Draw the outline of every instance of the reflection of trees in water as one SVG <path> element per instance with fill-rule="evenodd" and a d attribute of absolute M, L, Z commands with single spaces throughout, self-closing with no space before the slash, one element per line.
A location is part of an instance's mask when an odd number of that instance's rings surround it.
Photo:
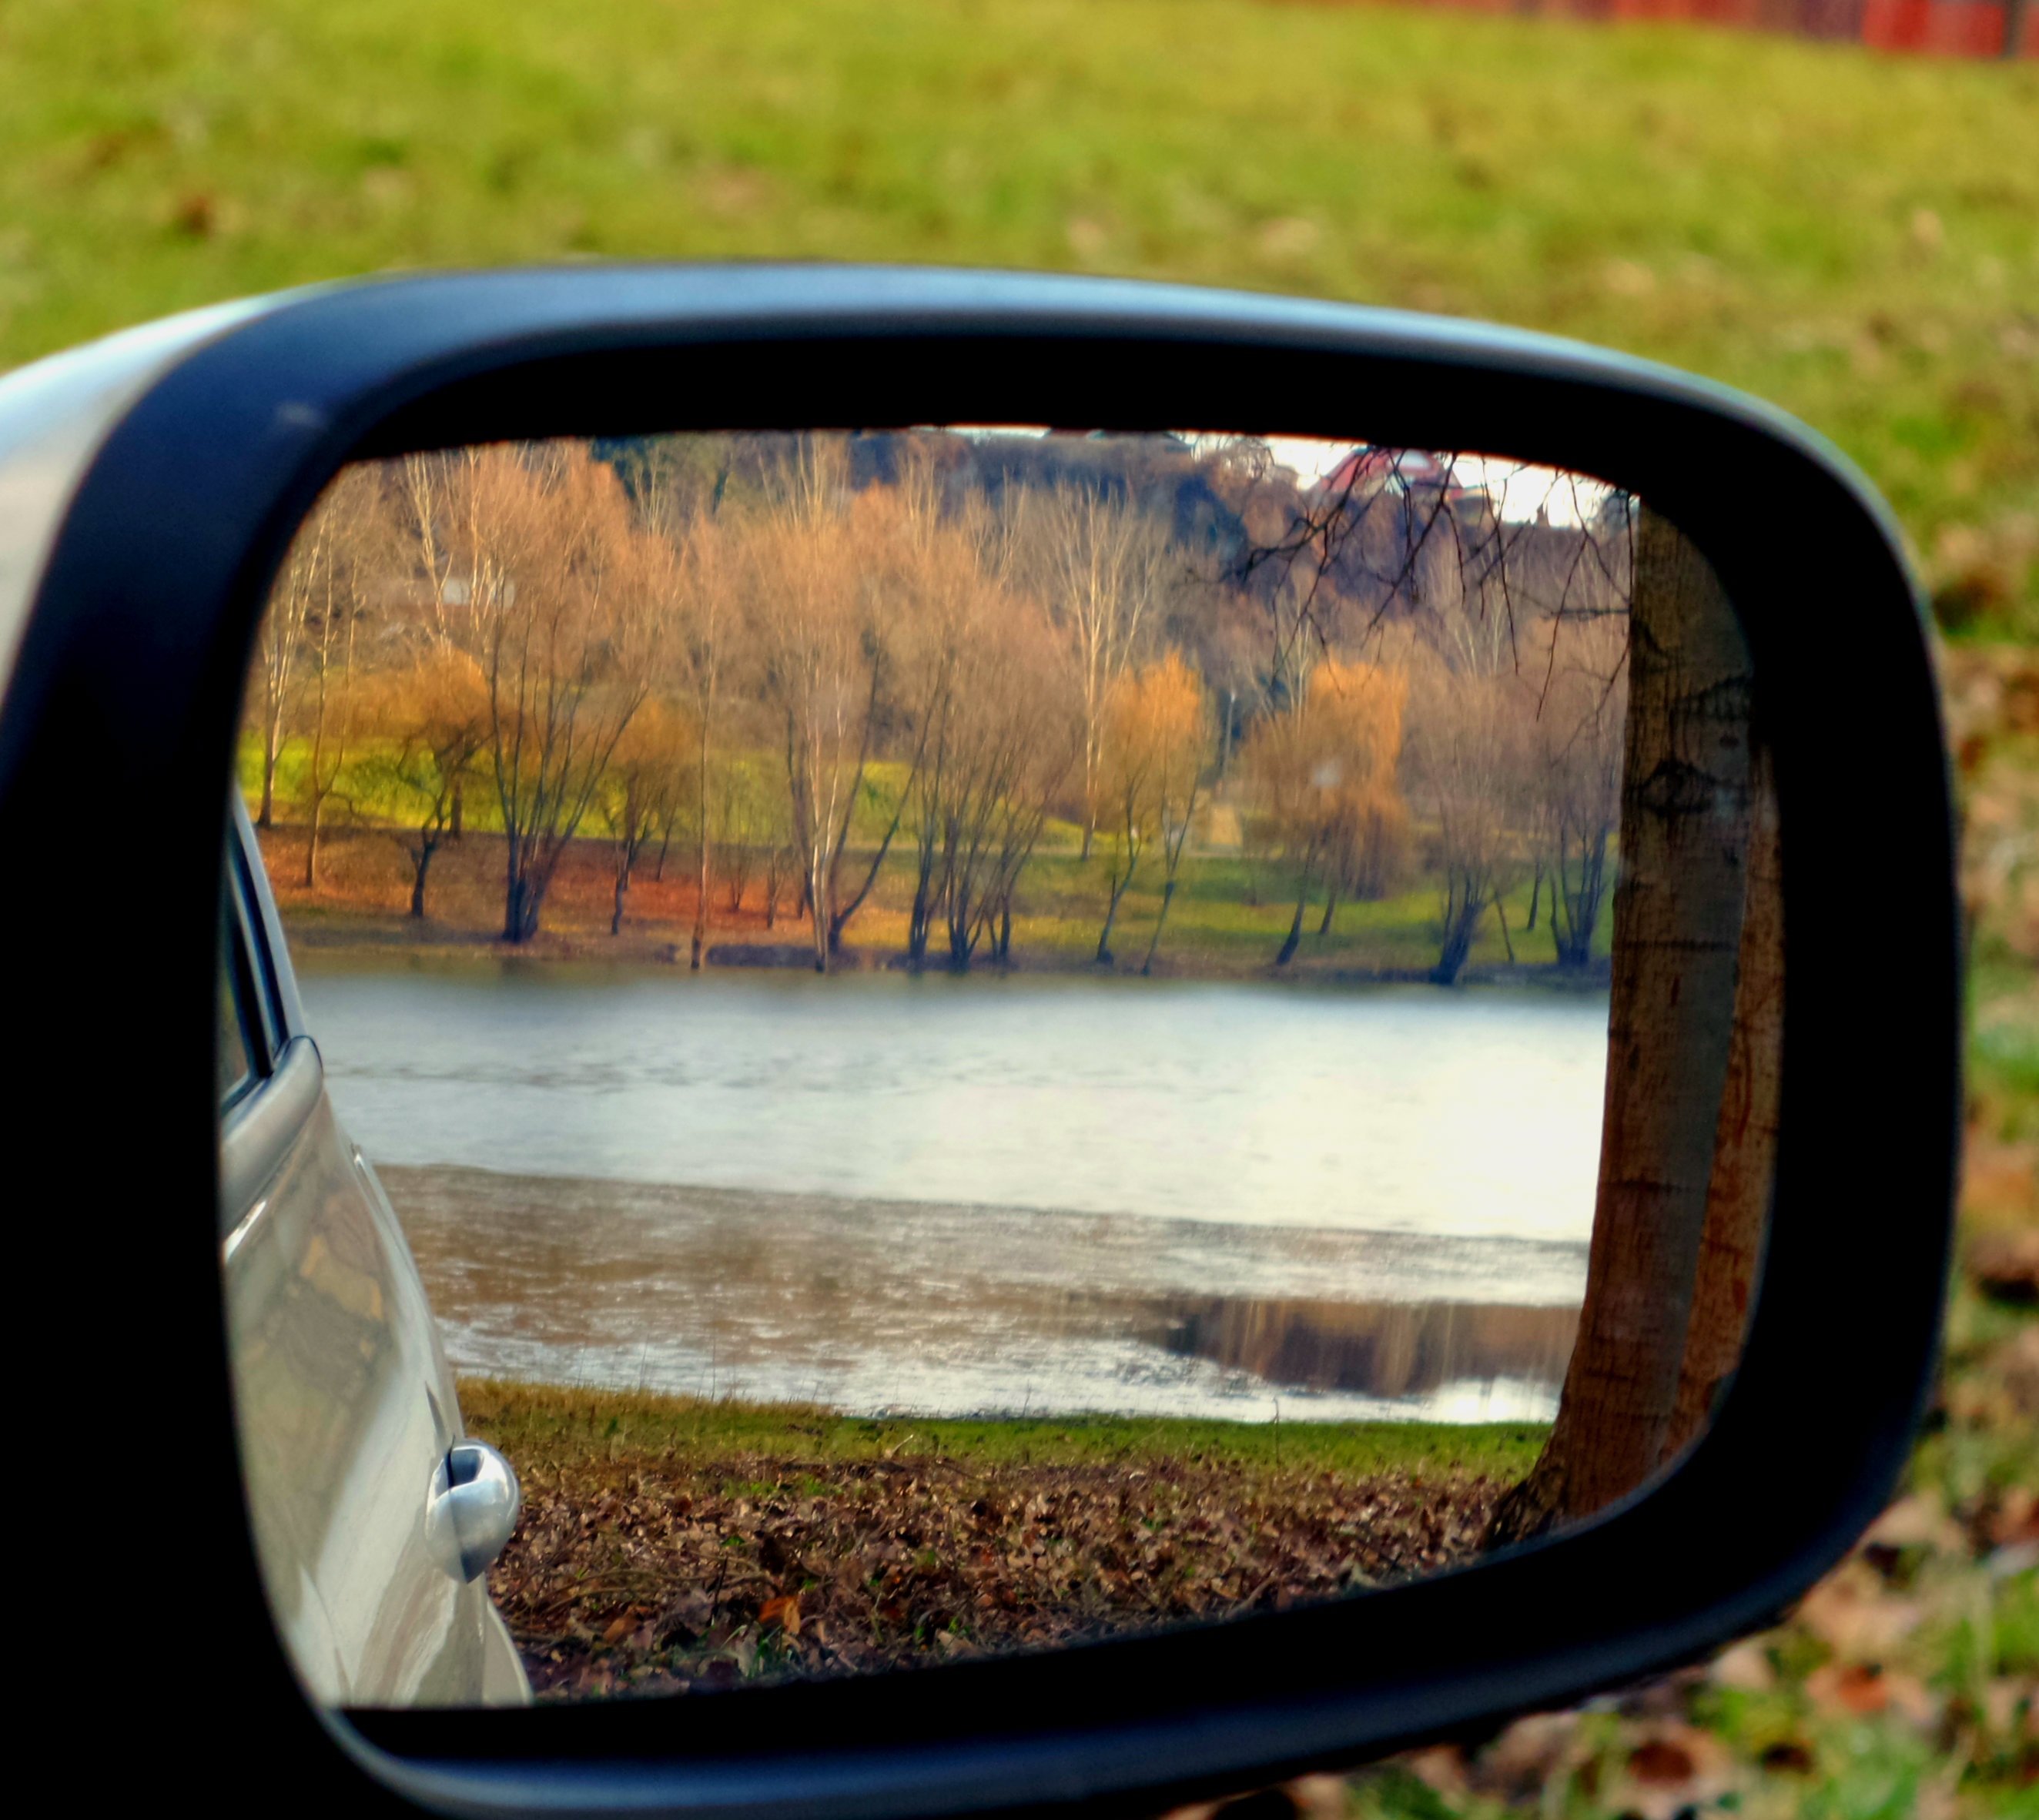
<path fill-rule="evenodd" d="M 1172 1351 L 1203 1358 L 1275 1383 L 1398 1397 L 1424 1393 L 1456 1382 L 1513 1379 L 1557 1386 L 1563 1379 L 1579 1321 L 1576 1308 L 1456 1303 L 1344 1303 L 1220 1297 L 1185 1307 L 1171 1320 L 1163 1342 Z"/>

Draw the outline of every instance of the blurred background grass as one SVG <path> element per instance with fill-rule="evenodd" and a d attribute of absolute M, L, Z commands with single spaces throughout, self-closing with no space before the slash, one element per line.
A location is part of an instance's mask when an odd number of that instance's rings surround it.
<path fill-rule="evenodd" d="M 1274 1798 L 1386 1814 L 2039 1814 L 2033 1486 L 2039 1479 L 2039 1325 L 2033 1318 L 2039 1087 L 2039 66 L 1902 61 L 1849 47 L 1704 31 L 1243 0 L 0 0 L 0 366 L 165 312 L 249 291 L 394 267 L 592 257 L 807 257 L 904 260 L 1106 271 L 1304 293 L 1484 317 L 1599 341 L 1694 370 L 1776 400 L 1834 438 L 1889 495 L 1920 560 L 1943 631 L 1976 927 L 1969 1185 L 1946 1384 L 1904 1502 L 1790 1625 L 1705 1669 L 1456 1750 Z M 1865 860 L 1865 914 L 1889 916 L 1902 965 L 1903 855 Z"/>
<path fill-rule="evenodd" d="M 1105 271 L 1281 290 L 1486 317 L 1612 343 L 1747 387 L 1802 415 L 1847 449 L 1893 499 L 1958 629 L 2034 631 L 2039 475 L 2039 67 L 1900 60 L 1849 47 L 1707 31 L 1221 0 L 9 0 L 0 10 L 0 362 L 18 360 L 131 321 L 234 294 L 399 266 L 607 256 L 897 259 Z"/>

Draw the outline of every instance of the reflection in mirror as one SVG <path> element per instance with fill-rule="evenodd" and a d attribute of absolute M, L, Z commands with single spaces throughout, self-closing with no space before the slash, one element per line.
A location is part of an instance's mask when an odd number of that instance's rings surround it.
<path fill-rule="evenodd" d="M 241 748 L 247 938 L 287 941 L 327 1085 L 260 1178 L 227 1268 L 251 1503 L 279 1619 L 315 1691 L 355 1702 L 520 1697 L 671 1691 L 942 1662 L 1350 1595 L 1560 1530 L 1643 1486 L 1699 1434 L 1737 1361 L 1768 1209 L 1781 1003 L 1777 829 L 1739 626 L 1703 558 L 1645 502 L 1587 477 L 1477 456 L 1283 438 L 969 429 L 696 435 L 471 448 L 353 466 L 328 488 L 279 573 L 250 666 Z M 444 1538 L 477 1499 L 446 1466 L 463 1425 L 522 1476 L 522 1515 L 484 1581 Z M 224 1141 L 248 1141 L 245 1089 Z"/>

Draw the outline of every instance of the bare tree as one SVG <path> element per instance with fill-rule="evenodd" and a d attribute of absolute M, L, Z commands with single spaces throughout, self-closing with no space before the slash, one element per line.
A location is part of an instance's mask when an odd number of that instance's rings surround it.
<path fill-rule="evenodd" d="M 447 612 L 454 580 L 451 552 L 445 543 L 445 529 L 460 457 L 438 452 L 405 455 L 396 466 L 393 480 L 421 585 L 417 596 L 424 608 L 417 624 L 429 646 L 444 649 L 454 642 Z"/>
<path fill-rule="evenodd" d="M 1541 875 L 1550 884 L 1549 927 L 1559 965 L 1577 971 L 1589 965 L 1603 909 L 1614 883 L 1613 844 L 1619 825 L 1627 688 L 1625 622 L 1610 622 L 1572 637 L 1572 654 L 1546 687 L 1537 714 L 1531 791 Z"/>
<path fill-rule="evenodd" d="M 1111 847 L 1107 907 L 1095 957 L 1099 965 L 1113 963 L 1111 938 L 1121 904 L 1145 855 L 1157 840 L 1169 861 L 1164 894 L 1172 897 L 1181 848 L 1209 745 L 1207 705 L 1202 685 L 1178 653 L 1171 652 L 1160 660 L 1121 677 L 1107 703 L 1098 784 Z"/>
<path fill-rule="evenodd" d="M 676 572 L 680 586 L 678 655 L 691 711 L 696 744 L 692 761 L 697 852 L 695 902 L 689 945 L 689 969 L 698 971 L 704 963 L 708 944 L 712 832 L 709 798 L 712 778 L 717 767 L 716 740 L 723 718 L 725 673 L 731 669 L 735 634 L 730 595 L 733 578 L 719 529 L 712 520 L 697 519 L 678 537 Z"/>
<path fill-rule="evenodd" d="M 654 603 L 670 597 L 670 552 L 637 533 L 615 471 L 576 445 L 468 449 L 458 473 L 456 566 L 462 572 L 470 637 L 490 695 L 489 764 L 502 816 L 506 859 L 503 939 L 522 944 L 537 932 L 545 897 L 564 852 L 587 815 L 619 740 L 647 694 L 663 625 Z"/>
<path fill-rule="evenodd" d="M 925 719 L 909 796 L 915 887 L 909 916 L 908 954 L 917 964 L 925 959 L 934 931 L 942 931 L 951 967 L 966 968 L 988 936 L 993 959 L 1008 954 L 1012 896 L 1075 749 L 1055 709 L 1057 655 L 1046 616 L 1034 601 L 981 573 L 923 622 L 928 634 L 917 654 L 915 699 Z"/>
<path fill-rule="evenodd" d="M 793 866 L 793 854 L 783 839 L 779 839 L 768 848 L 765 857 L 764 877 L 765 929 L 769 931 L 776 927 L 780 904 Z"/>
<path fill-rule="evenodd" d="M 1162 897 L 1141 969 L 1143 975 L 1150 975 L 1179 884 L 1181 865 L 1195 821 L 1200 792 L 1211 761 L 1212 731 L 1209 700 L 1202 682 L 1176 654 L 1171 652 L 1161 666 L 1173 672 L 1166 686 L 1168 708 L 1156 717 L 1166 723 L 1156 772 L 1155 794 L 1163 872 Z"/>
<path fill-rule="evenodd" d="M 358 673 L 363 622 L 368 611 L 366 579 L 382 555 L 381 471 L 370 464 L 347 468 L 327 491 L 300 540 L 307 544 L 306 560 L 300 578 L 286 564 L 286 586 L 301 578 L 306 593 L 300 647 L 309 675 L 299 700 L 307 756 L 301 785 L 308 829 L 302 885 L 315 889 L 325 812 L 343 783 L 355 728 Z"/>
<path fill-rule="evenodd" d="M 796 856 L 803 908 L 809 917 L 814 969 L 826 972 L 842 927 L 836 896 L 841 863 L 873 751 L 884 662 L 850 533 L 851 504 L 840 447 L 816 438 L 804 442 L 786 467 L 773 510 L 746 528 L 742 586 L 758 645 L 762 696 L 775 717 L 788 796 L 792 847 Z"/>
<path fill-rule="evenodd" d="M 316 509 L 294 538 L 268 601 L 256 635 L 248 694 L 248 712 L 258 734 L 261 767 L 257 825 L 266 829 L 273 825 L 276 779 L 283 745 L 304 687 L 301 656 L 315 600 L 328 590 L 334 541 L 332 521 L 326 511 Z"/>
<path fill-rule="evenodd" d="M 1705 559 L 1666 521 L 1646 509 L 1641 520 L 1633 609 L 1607 1083 L 1599 1188 L 1581 1322 L 1553 1430 L 1532 1472 L 1497 1506 L 1490 1539 L 1517 1541 L 1600 1510 L 1642 1484 L 1664 1460 L 1678 1405 L 1723 1096 L 1737 1024 L 1737 985 L 1751 844 L 1750 662 L 1735 616 Z"/>
<path fill-rule="evenodd" d="M 1411 724 L 1409 749 L 1415 801 L 1430 823 L 1431 863 L 1439 880 L 1438 957 L 1430 977 L 1440 984 L 1454 984 L 1464 970 L 1482 923 L 1519 877 L 1525 847 L 1518 832 L 1525 786 L 1525 719 L 1520 692 L 1512 678 L 1438 668 L 1426 671 Z"/>
<path fill-rule="evenodd" d="M 1107 904 L 1093 958 L 1099 966 L 1110 966 L 1115 961 L 1110 942 L 1121 902 L 1154 835 L 1158 812 L 1152 780 L 1156 755 L 1151 741 L 1129 737 L 1111 722 L 1133 717 L 1108 712 L 1095 786 L 1097 806 L 1110 817 L 1104 824 L 1107 847 Z"/>
<path fill-rule="evenodd" d="M 1161 616 L 1171 584 L 1186 577 L 1187 566 L 1170 548 L 1167 527 L 1160 520 L 1099 487 L 1067 482 L 1026 497 L 1023 556 L 1027 581 L 1049 606 L 1067 642 L 1080 708 L 1083 795 L 1081 857 L 1089 859 L 1099 815 L 1099 789 L 1108 703 L 1114 685 L 1139 660 Z"/>

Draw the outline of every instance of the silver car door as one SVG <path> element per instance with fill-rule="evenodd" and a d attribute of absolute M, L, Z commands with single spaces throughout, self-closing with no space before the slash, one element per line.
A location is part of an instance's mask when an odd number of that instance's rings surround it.
<path fill-rule="evenodd" d="M 333 1117 L 318 1052 L 302 1022 L 249 843 L 231 852 L 222 980 L 222 1243 L 237 1410 L 249 1514 L 273 1606 L 309 1693 L 327 1704 L 399 1704 L 529 1697 L 483 1579 L 469 1577 L 449 1518 L 449 1453 L 461 1439 L 458 1405 L 431 1311 L 400 1227 L 367 1166 Z"/>

